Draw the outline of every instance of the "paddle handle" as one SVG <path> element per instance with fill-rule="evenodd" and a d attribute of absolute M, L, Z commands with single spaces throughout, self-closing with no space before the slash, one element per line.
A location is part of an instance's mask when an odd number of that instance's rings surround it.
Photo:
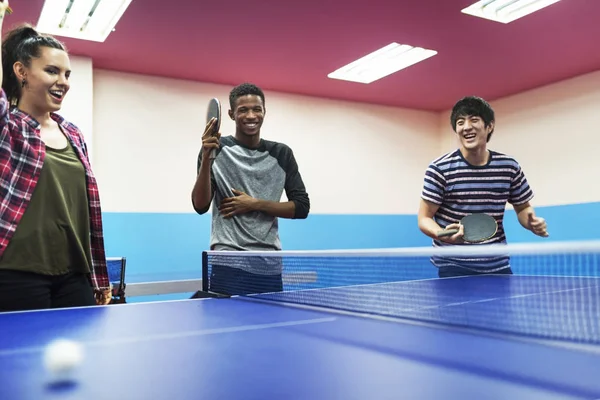
<path fill-rule="evenodd" d="M 212 149 L 209 155 L 209 159 L 212 160 L 216 159 L 217 149 Z M 217 134 L 218 130 L 219 129 L 213 129 L 212 135 L 215 136 Z"/>
<path fill-rule="evenodd" d="M 444 230 L 437 233 L 438 238 L 439 237 L 442 237 L 451 236 L 459 232 L 459 230 L 457 229 L 451 229 L 447 230 Z"/>

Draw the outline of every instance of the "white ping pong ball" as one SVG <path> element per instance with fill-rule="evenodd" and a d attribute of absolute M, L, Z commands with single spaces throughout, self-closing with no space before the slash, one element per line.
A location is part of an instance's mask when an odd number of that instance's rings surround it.
<path fill-rule="evenodd" d="M 64 374 L 70 372 L 81 364 L 83 360 L 84 353 L 82 345 L 74 341 L 65 339 L 59 339 L 53 341 L 47 345 L 44 354 L 44 364 L 47 370 L 56 374 Z"/>

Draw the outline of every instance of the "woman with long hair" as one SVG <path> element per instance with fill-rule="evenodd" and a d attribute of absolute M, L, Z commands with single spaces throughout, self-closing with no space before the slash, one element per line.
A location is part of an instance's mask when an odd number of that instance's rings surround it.
<path fill-rule="evenodd" d="M 0 108 L 0 311 L 10 311 L 87 306 L 110 303 L 111 295 L 104 246 L 100 203 L 97 184 L 91 169 L 84 137 L 77 127 L 57 114 L 70 87 L 69 78 L 71 71 L 69 57 L 64 45 L 53 37 L 38 33 L 32 26 L 25 24 L 13 29 L 2 38 Z M 0 2 L 0 29 L 8 6 L 8 0 Z"/>

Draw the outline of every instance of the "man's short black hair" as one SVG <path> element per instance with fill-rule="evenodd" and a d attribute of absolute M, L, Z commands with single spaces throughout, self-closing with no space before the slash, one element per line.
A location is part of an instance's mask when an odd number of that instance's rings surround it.
<path fill-rule="evenodd" d="M 456 124 L 458 119 L 471 116 L 479 117 L 483 120 L 486 127 L 495 121 L 495 115 L 491 106 L 482 98 L 475 96 L 468 96 L 459 100 L 453 107 L 451 115 L 451 124 L 452 128 L 456 133 Z M 487 141 L 489 142 L 493 132 L 493 129 L 488 135 Z"/>
<path fill-rule="evenodd" d="M 246 82 L 239 85 L 233 88 L 230 93 L 229 98 L 230 106 L 233 111 L 237 98 L 248 95 L 258 95 L 262 100 L 264 106 L 265 102 L 265 97 L 263 91 L 257 86 L 251 83 Z"/>

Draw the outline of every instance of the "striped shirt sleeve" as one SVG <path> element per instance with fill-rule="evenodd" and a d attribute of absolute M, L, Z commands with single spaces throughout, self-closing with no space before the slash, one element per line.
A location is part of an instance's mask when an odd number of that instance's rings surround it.
<path fill-rule="evenodd" d="M 518 166 L 513 177 L 511 181 L 510 192 L 508 201 L 513 205 L 521 205 L 531 200 L 534 196 L 533 192 L 527 181 L 527 180 L 520 166 Z"/>
<path fill-rule="evenodd" d="M 427 169 L 425 173 L 424 183 L 422 193 L 422 199 L 438 205 L 442 204 L 444 197 L 446 182 L 445 178 L 441 171 L 438 167 L 433 164 L 430 164 Z"/>

